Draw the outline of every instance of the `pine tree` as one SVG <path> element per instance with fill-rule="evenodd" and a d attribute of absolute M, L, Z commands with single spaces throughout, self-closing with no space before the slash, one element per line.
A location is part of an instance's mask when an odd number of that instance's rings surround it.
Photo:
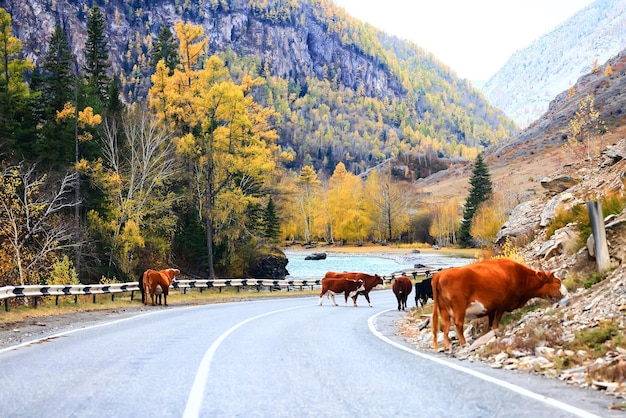
<path fill-rule="evenodd" d="M 85 45 L 85 61 L 84 70 L 87 81 L 89 92 L 97 97 L 104 106 L 108 101 L 108 88 L 110 81 L 107 71 L 110 67 L 108 51 L 108 44 L 105 38 L 106 21 L 104 15 L 98 6 L 91 8 L 87 22 L 87 39 Z"/>
<path fill-rule="evenodd" d="M 180 60 L 178 53 L 178 47 L 175 39 L 170 29 L 164 26 L 159 33 L 157 42 L 152 52 L 151 61 L 151 66 L 156 67 L 157 63 L 162 59 L 169 70 L 169 75 L 171 75 L 176 67 Z"/>
<path fill-rule="evenodd" d="M 73 58 L 67 38 L 60 25 L 57 25 L 49 43 L 49 47 L 43 63 L 43 98 L 49 107 L 46 113 L 53 115 L 58 111 L 62 110 L 65 104 L 74 100 L 75 96 L 74 92 L 75 88 L 75 77 L 72 70 Z"/>
<path fill-rule="evenodd" d="M 49 43 L 49 47 L 42 66 L 42 72 L 38 88 L 42 92 L 38 105 L 41 120 L 40 137 L 37 146 L 36 155 L 40 156 L 45 163 L 66 165 L 75 159 L 74 141 L 75 137 L 75 122 L 57 122 L 57 112 L 63 111 L 66 103 L 74 103 L 76 99 L 76 77 L 72 69 L 74 59 L 71 52 L 67 38 L 60 25 L 57 25 Z"/>
<path fill-rule="evenodd" d="M 459 232 L 459 244 L 463 246 L 473 246 L 473 241 L 470 232 L 472 219 L 478 208 L 481 203 L 489 199 L 492 193 L 492 183 L 488 169 L 480 153 L 476 158 L 470 181 L 471 187 L 464 206 L 463 218 Z"/>
<path fill-rule="evenodd" d="M 280 220 L 276 212 L 275 205 L 271 196 L 270 196 L 267 204 L 263 213 L 264 237 L 271 242 L 276 241 L 280 236 Z"/>

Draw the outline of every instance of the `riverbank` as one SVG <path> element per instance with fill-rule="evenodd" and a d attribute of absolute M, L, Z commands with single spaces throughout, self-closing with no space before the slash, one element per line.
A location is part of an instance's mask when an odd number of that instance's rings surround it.
<path fill-rule="evenodd" d="M 477 258 L 481 255 L 481 250 L 473 248 L 459 248 L 447 247 L 436 249 L 430 246 L 411 245 L 407 244 L 395 245 L 385 245 L 367 244 L 359 246 L 355 245 L 331 245 L 321 244 L 312 246 L 296 245 L 286 246 L 282 248 L 284 250 L 309 252 L 314 253 L 319 252 L 334 253 L 357 254 L 365 254 L 370 253 L 383 254 L 388 253 L 394 255 L 402 254 L 431 253 L 435 253 L 464 258 Z"/>

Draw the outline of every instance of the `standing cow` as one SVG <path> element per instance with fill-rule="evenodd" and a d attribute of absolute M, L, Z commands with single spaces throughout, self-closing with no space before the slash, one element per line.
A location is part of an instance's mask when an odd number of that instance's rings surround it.
<path fill-rule="evenodd" d="M 152 305 L 155 306 L 155 296 L 157 293 L 157 288 L 160 287 L 164 298 L 164 305 L 167 306 L 167 297 L 169 292 L 169 288 L 176 275 L 180 274 L 180 270 L 172 268 L 159 271 L 149 269 L 145 271 L 142 278 L 143 286 L 143 294 L 144 305 L 147 305 L 148 301 L 148 295 L 150 296 Z"/>
<path fill-rule="evenodd" d="M 374 288 L 384 289 L 385 287 L 383 279 L 377 275 L 371 275 L 359 272 L 327 272 L 324 278 L 348 278 L 354 280 L 363 280 L 364 284 L 364 287 L 352 296 L 354 306 L 358 306 L 356 302 L 358 295 L 364 295 L 370 307 L 373 307 L 369 297 L 369 292 Z"/>
<path fill-rule="evenodd" d="M 363 280 L 343 277 L 326 277 L 321 280 L 321 291 L 318 305 L 322 307 L 323 297 L 325 294 L 334 306 L 338 306 L 335 300 L 334 296 L 338 294 L 344 293 L 345 303 L 347 306 L 347 300 L 359 291 L 364 289 L 364 284 Z M 353 306 L 357 306 L 355 302 Z"/>
<path fill-rule="evenodd" d="M 473 263 L 466 266 L 451 268 L 437 272 L 433 277 L 432 284 L 434 304 L 432 318 L 433 348 L 438 350 L 437 337 L 439 329 L 438 318 L 440 314 L 444 337 L 444 349 L 448 350 L 450 346 L 448 333 L 452 316 L 461 345 L 466 345 L 463 329 L 465 317 L 472 318 L 488 316 L 490 329 L 497 326 L 504 312 L 509 312 L 524 306 L 528 300 L 537 297 L 556 302 L 567 295 L 567 291 L 559 279 L 550 272 L 536 271 L 519 263 L 506 259 L 493 259 Z"/>
<path fill-rule="evenodd" d="M 415 283 L 415 302 L 417 307 L 423 306 L 427 303 L 429 298 L 433 298 L 432 285 L 432 277 L 430 277 L 420 281 L 422 282 Z"/>
<path fill-rule="evenodd" d="M 413 285 L 410 279 L 406 276 L 400 276 L 393 281 L 392 288 L 393 292 L 397 298 L 398 304 L 398 310 L 406 311 L 406 305 L 407 299 L 412 290 Z"/>

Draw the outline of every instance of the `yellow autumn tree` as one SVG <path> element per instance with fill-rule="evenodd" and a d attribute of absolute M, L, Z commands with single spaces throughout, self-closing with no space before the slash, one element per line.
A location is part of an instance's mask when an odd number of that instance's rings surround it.
<path fill-rule="evenodd" d="M 373 170 L 369 175 L 365 185 L 365 200 L 364 204 L 370 221 L 370 229 L 377 239 L 384 242 L 392 240 L 399 237 L 401 233 L 407 230 L 410 221 L 409 210 L 415 203 L 415 196 L 410 187 L 400 182 L 394 182 L 389 170 L 384 171 L 380 174 L 377 170 Z"/>
<path fill-rule="evenodd" d="M 223 253 L 231 256 L 235 254 L 237 241 L 245 238 L 248 230 L 242 226 L 248 224 L 248 208 L 261 203 L 260 187 L 274 171 L 279 150 L 274 143 L 277 135 L 268 122 L 272 112 L 256 104 L 251 96 L 252 89 L 265 83 L 262 79 L 244 76 L 241 84 L 236 84 L 232 79 L 223 61 L 216 56 L 206 57 L 207 40 L 201 26 L 179 22 L 174 25 L 179 41 L 180 64 L 170 76 L 164 62 L 159 62 L 152 78 L 153 85 L 149 92 L 150 105 L 157 113 L 162 121 L 176 132 L 177 151 L 187 161 L 189 181 L 194 194 L 189 200 L 198 205 L 196 213 L 200 215 L 205 226 L 207 251 L 207 272 L 210 278 L 215 278 L 214 259 L 214 244 L 217 240 L 228 250 Z M 223 259 L 222 264 L 228 264 L 230 259 Z"/>
<path fill-rule="evenodd" d="M 591 162 L 593 157 L 595 157 L 599 151 L 600 144 L 599 137 L 606 132 L 606 127 L 603 120 L 600 117 L 600 113 L 595 107 L 595 100 L 593 96 L 587 94 L 579 103 L 579 107 L 573 118 L 569 120 L 568 127 L 568 147 L 570 151 L 577 160 L 582 160 Z"/>
<path fill-rule="evenodd" d="M 367 237 L 370 222 L 365 209 L 363 193 L 364 189 L 362 181 L 359 177 L 347 171 L 343 162 L 339 162 L 336 166 L 335 170 L 328 183 L 327 196 L 328 215 L 327 222 L 328 228 L 331 233 L 331 243 L 335 240 L 355 241 L 361 244 Z"/>
<path fill-rule="evenodd" d="M 470 234 L 475 241 L 483 247 L 488 246 L 494 243 L 498 232 L 507 220 L 506 211 L 504 206 L 502 196 L 493 193 L 492 198 L 480 204 L 471 221 L 470 230 Z"/>
<path fill-rule="evenodd" d="M 452 198 L 446 201 L 432 204 L 432 211 L 433 217 L 429 232 L 439 246 L 443 247 L 456 242 L 456 232 L 459 228 L 461 219 L 459 212 L 460 205 L 457 198 Z"/>

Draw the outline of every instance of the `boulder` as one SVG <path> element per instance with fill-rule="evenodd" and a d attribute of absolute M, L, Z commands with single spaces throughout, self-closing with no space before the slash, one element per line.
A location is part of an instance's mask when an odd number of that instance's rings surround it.
<path fill-rule="evenodd" d="M 313 253 L 311 254 L 306 256 L 305 259 L 306 260 L 322 260 L 326 259 L 327 256 L 326 253 Z"/>
<path fill-rule="evenodd" d="M 266 278 L 271 279 L 283 280 L 289 273 L 286 267 L 288 263 L 288 259 L 280 249 L 272 248 L 270 252 L 261 254 L 251 264 L 249 270 L 251 276 L 255 278 L 266 279 Z"/>
<path fill-rule="evenodd" d="M 517 238 L 527 242 L 532 240 L 539 226 L 542 203 L 539 199 L 522 203 L 513 209 L 510 216 L 496 236 L 496 246 L 502 246 L 508 238 L 514 244 Z"/>
<path fill-rule="evenodd" d="M 571 206 L 577 202 L 574 198 L 573 194 L 569 192 L 566 192 L 555 195 L 544 207 L 541 213 L 540 227 L 544 227 L 550 224 L 550 222 L 554 219 L 556 215 L 557 209 L 566 206 Z"/>
<path fill-rule="evenodd" d="M 564 175 L 553 178 L 544 177 L 541 181 L 541 184 L 543 188 L 550 192 L 556 193 L 560 193 L 576 185 L 577 181 L 570 176 Z"/>

